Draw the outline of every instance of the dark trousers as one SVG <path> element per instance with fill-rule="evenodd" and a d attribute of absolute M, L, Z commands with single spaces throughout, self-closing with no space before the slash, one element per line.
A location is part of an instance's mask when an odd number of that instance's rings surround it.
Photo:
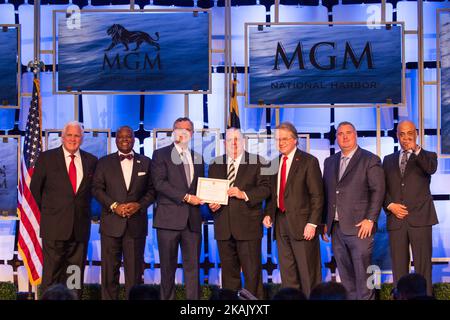
<path fill-rule="evenodd" d="M 357 235 L 346 235 L 342 233 L 338 223 L 334 222 L 332 228 L 332 248 L 341 280 L 343 285 L 347 291 L 349 300 L 372 300 L 375 298 L 375 294 L 374 290 L 368 287 L 367 282 L 369 275 L 367 269 L 371 263 L 372 252 L 374 241 L 374 234 L 364 239 L 357 238 Z"/>
<path fill-rule="evenodd" d="M 237 240 L 232 237 L 227 240 L 217 240 L 218 248 L 220 257 L 222 272 L 222 287 L 231 290 L 239 290 L 242 288 L 241 277 L 241 266 L 244 276 L 244 288 L 247 290 L 259 299 L 263 299 L 264 297 L 262 278 L 261 245 L 261 239 L 253 240 Z"/>
<path fill-rule="evenodd" d="M 431 296 L 432 294 L 432 226 L 415 227 L 411 226 L 405 221 L 400 229 L 389 231 L 389 235 L 391 250 L 392 266 L 395 285 L 401 277 L 409 273 L 410 257 L 409 245 L 411 245 L 415 272 L 424 276 L 427 282 L 427 294 Z"/>
<path fill-rule="evenodd" d="M 142 277 L 143 275 L 144 251 L 145 247 L 145 237 L 141 238 L 134 238 L 130 236 L 127 229 L 122 237 L 112 237 L 102 234 L 101 237 L 101 267 L 102 300 L 118 300 L 120 268 L 123 255 L 123 260 L 125 279 L 126 298 L 128 299 L 130 289 L 135 285 L 143 283 Z"/>
<path fill-rule="evenodd" d="M 42 239 L 43 251 L 43 269 L 41 286 L 41 292 L 44 293 L 48 287 L 59 283 L 69 287 L 79 283 L 80 287 L 74 288 L 78 298 L 81 298 L 81 290 L 83 285 L 84 275 L 84 269 L 87 251 L 87 243 L 77 241 L 72 238 L 66 241 Z M 80 279 L 71 278 L 79 272 Z M 71 269 L 70 266 L 75 266 L 75 269 Z M 76 269 L 76 273 L 72 271 Z M 66 283 L 68 279 L 70 283 Z"/>
<path fill-rule="evenodd" d="M 276 218 L 276 238 L 278 250 L 279 265 L 281 274 L 282 288 L 290 287 L 302 290 L 308 297 L 313 287 L 322 281 L 321 270 L 320 245 L 317 234 L 312 240 L 297 240 L 290 236 L 288 228 L 288 222 L 286 214 L 278 211 Z"/>
<path fill-rule="evenodd" d="M 157 237 L 160 260 L 161 278 L 160 292 L 162 300 L 175 300 L 175 275 L 177 267 L 178 249 L 180 245 L 181 249 L 182 259 L 186 292 L 186 299 L 191 300 L 196 300 L 200 299 L 199 265 L 201 245 L 201 233 L 191 231 L 188 226 L 182 231 L 162 229 L 157 229 Z"/>

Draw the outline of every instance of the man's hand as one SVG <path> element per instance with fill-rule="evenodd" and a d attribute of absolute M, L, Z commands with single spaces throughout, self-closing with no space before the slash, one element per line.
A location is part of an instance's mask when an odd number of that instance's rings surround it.
<path fill-rule="evenodd" d="M 115 213 L 120 216 L 122 217 L 126 217 L 127 211 L 127 204 L 120 204 L 114 209 L 114 213 Z"/>
<path fill-rule="evenodd" d="M 229 191 L 227 192 L 229 197 L 235 197 L 239 199 L 245 199 L 245 194 L 237 187 L 233 187 L 227 190 Z"/>
<path fill-rule="evenodd" d="M 322 232 L 321 237 L 324 242 L 329 242 L 330 240 L 327 235 L 327 225 L 325 224 L 323 228 L 323 234 Z"/>
<path fill-rule="evenodd" d="M 141 207 L 139 203 L 135 202 L 125 203 L 127 211 L 126 214 L 126 215 L 128 218 L 130 217 L 134 214 L 139 211 Z"/>
<path fill-rule="evenodd" d="M 188 200 L 187 202 L 192 205 L 197 206 L 195 205 L 200 205 L 204 204 L 204 201 L 198 197 L 194 195 L 190 195 Z"/>
<path fill-rule="evenodd" d="M 364 239 L 371 236 L 371 234 L 373 226 L 374 223 L 371 221 L 367 219 L 365 219 L 356 225 L 356 227 L 360 227 L 358 234 L 358 236 L 360 239 Z"/>
<path fill-rule="evenodd" d="M 209 207 L 213 213 L 220 209 L 221 205 L 217 203 L 211 203 L 210 202 Z"/>
<path fill-rule="evenodd" d="M 392 203 L 388 206 L 388 210 L 392 212 L 398 219 L 404 219 L 408 214 L 407 207 L 401 204 L 396 203 Z"/>
<path fill-rule="evenodd" d="M 309 240 L 313 239 L 315 235 L 316 227 L 312 226 L 311 224 L 307 224 L 304 229 L 304 231 L 303 235 L 305 240 Z"/>
<path fill-rule="evenodd" d="M 272 223 L 273 224 L 270 216 L 265 216 L 263 220 L 263 225 L 267 228 L 268 228 L 272 227 Z"/>

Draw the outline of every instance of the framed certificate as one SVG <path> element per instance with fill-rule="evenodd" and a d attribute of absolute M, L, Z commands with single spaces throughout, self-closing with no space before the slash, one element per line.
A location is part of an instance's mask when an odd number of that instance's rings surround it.
<path fill-rule="evenodd" d="M 199 177 L 198 180 L 196 196 L 203 200 L 204 202 L 209 203 L 217 203 L 223 205 L 228 205 L 228 196 L 227 192 L 229 188 L 229 180 L 225 179 L 215 179 L 211 178 Z"/>

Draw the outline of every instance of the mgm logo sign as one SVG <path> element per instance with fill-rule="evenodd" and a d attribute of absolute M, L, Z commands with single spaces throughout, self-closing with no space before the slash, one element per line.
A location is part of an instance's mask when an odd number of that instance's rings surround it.
<path fill-rule="evenodd" d="M 146 70 L 161 69 L 160 54 L 159 55 L 160 46 L 158 42 L 160 37 L 158 32 L 156 32 L 154 37 L 143 31 L 130 31 L 121 25 L 119 24 L 113 24 L 108 28 L 106 33 L 111 37 L 111 43 L 105 50 L 103 61 L 103 70 L 107 69 L 128 70 Z M 143 54 L 138 51 L 143 44 L 147 44 L 153 47 L 156 51 L 156 55 L 151 58 L 147 52 Z M 118 45 L 122 45 L 126 54 L 117 53 L 111 57 L 106 53 Z M 135 47 L 129 52 L 130 48 L 128 46 L 135 43 Z"/>

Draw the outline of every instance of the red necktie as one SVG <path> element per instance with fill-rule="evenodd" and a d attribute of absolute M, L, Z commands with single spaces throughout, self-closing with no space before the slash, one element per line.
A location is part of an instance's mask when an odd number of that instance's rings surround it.
<path fill-rule="evenodd" d="M 279 208 L 281 212 L 285 212 L 284 199 L 284 195 L 286 180 L 286 162 L 288 158 L 289 157 L 285 156 L 283 157 L 283 161 L 281 169 L 280 185 L 279 192 Z"/>
<path fill-rule="evenodd" d="M 76 173 L 76 169 L 74 161 L 75 155 L 71 154 L 70 157 L 71 157 L 71 161 L 69 167 L 69 178 L 71 182 L 74 193 L 75 195 L 76 191 L 77 183 Z"/>

